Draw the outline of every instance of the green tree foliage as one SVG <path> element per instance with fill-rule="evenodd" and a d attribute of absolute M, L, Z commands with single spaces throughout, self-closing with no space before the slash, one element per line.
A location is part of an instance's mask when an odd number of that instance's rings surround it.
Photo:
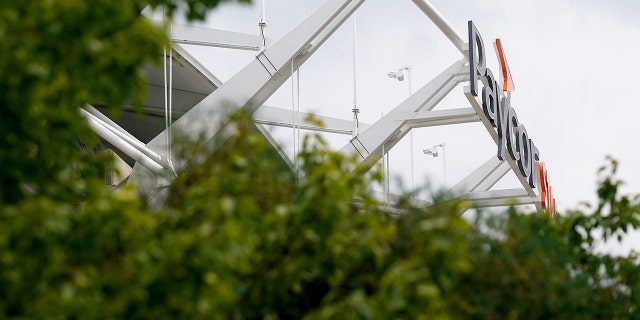
<path fill-rule="evenodd" d="M 620 195 L 618 188 L 623 182 L 616 177 L 617 161 L 608 158 L 609 164 L 599 169 L 598 193 L 600 201 L 594 211 L 586 203 L 581 210 L 570 210 L 561 216 L 550 218 L 544 215 L 527 215 L 510 210 L 508 214 L 492 217 L 476 225 L 483 228 L 485 232 L 475 233 L 470 257 L 476 262 L 476 271 L 468 276 L 463 283 L 474 309 L 473 314 L 480 318 L 501 318 L 506 316 L 520 318 L 630 319 L 638 317 L 638 305 L 640 301 L 639 262 L 635 254 L 625 257 L 601 252 L 598 247 L 606 241 L 619 241 L 639 226 L 640 219 L 640 197 Z M 489 288 L 503 288 L 497 291 Z"/>
<path fill-rule="evenodd" d="M 227 318 L 481 318 L 634 318 L 640 301 L 639 267 L 633 257 L 617 257 L 595 252 L 599 234 L 617 234 L 638 223 L 638 200 L 617 194 L 619 183 L 611 171 L 602 175 L 599 191 L 610 196 L 591 213 L 575 211 L 551 219 L 544 214 L 521 214 L 514 210 L 469 222 L 459 215 L 470 204 L 459 200 L 442 200 L 429 207 L 413 207 L 407 197 L 399 202 L 392 214 L 368 194 L 367 186 L 380 179 L 380 174 L 366 175 L 348 171 L 354 160 L 326 150 L 322 140 L 307 139 L 301 155 L 302 177 L 298 179 L 275 155 L 268 142 L 253 130 L 248 117 L 235 116 L 237 131 L 222 148 L 208 151 L 209 145 L 185 144 L 183 155 L 209 153 L 181 174 L 173 184 L 167 204 L 160 212 L 150 213 L 131 187 L 113 191 L 96 191 L 93 199 L 70 205 L 41 195 L 2 209 L 0 229 L 0 315 L 29 317 L 186 318 L 212 317 Z"/>
<path fill-rule="evenodd" d="M 617 241 L 640 224 L 640 198 L 619 194 L 621 180 L 616 176 L 617 162 L 610 160 L 599 172 L 596 206 L 583 206 L 550 219 L 543 213 L 523 214 L 513 209 L 501 214 L 480 213 L 470 222 L 459 215 L 472 204 L 443 197 L 428 207 L 416 207 L 407 196 L 389 208 L 371 197 L 367 187 L 382 180 L 379 171 L 365 175 L 353 170 L 354 160 L 328 150 L 320 137 L 308 137 L 300 154 L 301 173 L 293 174 L 243 114 L 231 119 L 238 131 L 219 148 L 187 141 L 180 148 L 184 156 L 195 159 L 172 184 L 166 206 L 151 213 L 132 185 L 109 191 L 102 184 L 102 161 L 78 150 L 75 139 L 96 142 L 77 113 L 78 106 L 97 101 L 114 107 L 137 97 L 142 84 L 139 72 L 142 62 L 157 59 L 167 38 L 138 15 L 145 1 L 35 1 L 0 4 L 0 48 L 4 54 L 0 55 L 0 152 L 2 188 L 0 194 L 0 318 L 312 318 L 412 319 L 416 318 L 637 319 L 640 302 L 640 268 L 636 257 L 615 256 L 596 250 L 602 241 Z M 218 1 L 170 1 L 192 17 L 200 17 Z"/>
<path fill-rule="evenodd" d="M 0 119 L 0 179 L 0 201 L 14 203 L 21 200 L 28 194 L 47 194 L 71 200 L 90 192 L 85 184 L 77 182 L 80 176 L 93 175 L 102 171 L 101 162 L 89 159 L 88 155 L 68 146 L 78 139 L 92 147 L 98 140 L 89 132 L 77 109 L 88 103 L 107 105 L 113 113 L 126 101 L 140 101 L 145 92 L 145 83 L 140 70 L 144 62 L 160 62 L 162 49 L 168 42 L 163 28 L 154 25 L 139 14 L 148 3 L 155 6 L 166 4 L 173 10 L 181 7 L 188 18 L 202 18 L 205 11 L 219 4 L 223 0 L 95 0 L 30 0 L 26 1 L 3 1 L 0 5 L 0 94 L 0 108 L 2 112 Z"/>

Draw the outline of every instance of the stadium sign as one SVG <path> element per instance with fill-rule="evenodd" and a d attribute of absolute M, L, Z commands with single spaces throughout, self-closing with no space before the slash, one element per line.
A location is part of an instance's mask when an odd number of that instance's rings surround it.
<path fill-rule="evenodd" d="M 495 41 L 504 79 L 502 86 L 496 79 L 492 72 L 486 65 L 486 54 L 482 37 L 473 23 L 468 21 L 469 47 L 470 93 L 476 97 L 481 93 L 483 114 L 478 115 L 485 118 L 498 133 L 498 146 L 497 157 L 501 160 L 507 160 L 507 155 L 517 164 L 518 170 L 513 170 L 519 175 L 526 180 L 531 187 L 539 189 L 541 205 L 551 215 L 555 214 L 555 201 L 544 163 L 540 158 L 538 149 L 533 141 L 529 136 L 523 123 L 519 121 L 515 110 L 512 106 L 509 94 L 505 95 L 505 92 L 509 92 L 514 90 L 513 82 L 499 38 Z M 482 82 L 483 86 L 480 91 L 478 80 Z"/>

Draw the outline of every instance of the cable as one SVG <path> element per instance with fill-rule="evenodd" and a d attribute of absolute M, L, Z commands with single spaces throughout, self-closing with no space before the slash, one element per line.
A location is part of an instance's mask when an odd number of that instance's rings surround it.
<path fill-rule="evenodd" d="M 260 34 L 262 38 L 262 42 L 259 49 L 263 53 L 266 47 L 266 39 L 265 35 L 264 30 L 267 26 L 266 21 L 266 7 L 265 0 L 261 0 L 261 16 L 258 25 L 260 29 Z"/>
<path fill-rule="evenodd" d="M 172 34 L 172 23 L 170 20 L 169 33 L 169 60 L 167 63 L 167 46 L 164 46 L 163 51 L 163 67 L 164 89 L 165 117 L 166 145 L 166 164 L 175 176 L 176 172 L 172 162 L 172 127 L 171 129 L 172 121 L 172 94 L 173 72 L 173 52 L 171 44 Z M 163 22 L 166 22 L 166 6 L 163 6 Z M 168 76 L 168 81 L 167 78 L 167 64 L 169 65 Z"/>
<path fill-rule="evenodd" d="M 354 93 L 353 100 L 353 107 L 352 111 L 354 115 L 353 121 L 354 123 L 354 127 L 352 137 L 356 137 L 358 134 L 359 124 L 358 113 L 361 111 L 358 109 L 357 98 L 357 34 L 356 30 L 357 24 L 357 17 L 355 12 L 353 15 L 353 95 Z"/>
<path fill-rule="evenodd" d="M 167 64 L 166 60 L 167 56 L 166 51 L 166 47 L 164 47 L 163 50 L 163 68 L 164 88 L 164 102 L 165 122 L 165 131 L 168 127 L 167 116 L 168 110 L 168 106 L 167 77 Z"/>
<path fill-rule="evenodd" d="M 296 129 L 295 96 L 295 92 L 294 71 L 294 62 L 292 58 L 291 63 L 291 84 L 292 92 L 291 90 L 292 112 L 292 123 L 293 145 L 293 151 L 294 169 L 297 175 L 298 169 L 298 159 L 297 155 L 298 155 L 296 136 Z"/>
<path fill-rule="evenodd" d="M 299 153 L 301 149 L 301 141 L 300 132 L 301 128 L 300 109 L 300 66 L 296 64 L 296 76 L 297 84 L 296 88 L 297 92 L 297 141 L 298 145 L 297 149 Z M 300 168 L 298 168 L 298 178 L 300 178 Z"/>
<path fill-rule="evenodd" d="M 165 126 L 165 130 L 168 132 L 169 125 L 168 114 L 168 104 L 169 106 L 168 99 L 168 91 L 167 68 L 167 50 L 166 45 L 163 48 L 163 68 L 164 90 L 164 100 Z M 163 23 L 166 24 L 166 6 L 163 6 Z M 167 155 L 170 153 L 168 148 L 170 143 L 168 133 L 166 138 L 167 150 Z"/>
<path fill-rule="evenodd" d="M 167 157 L 169 165 L 173 170 L 172 159 L 172 93 L 173 89 L 172 85 L 173 81 L 173 51 L 172 46 L 170 41 L 169 48 L 169 88 L 168 119 L 167 118 L 168 125 L 167 131 L 168 135 L 168 140 Z M 172 23 L 169 30 L 170 38 L 172 37 Z"/>

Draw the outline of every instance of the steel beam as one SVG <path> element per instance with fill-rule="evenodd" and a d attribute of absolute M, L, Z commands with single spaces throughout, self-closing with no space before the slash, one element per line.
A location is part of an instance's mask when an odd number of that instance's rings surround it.
<path fill-rule="evenodd" d="M 352 135 L 353 129 L 353 121 L 309 113 L 300 112 L 300 118 L 304 119 L 309 116 L 322 122 L 323 126 L 318 126 L 314 124 L 304 122 L 300 124 L 300 129 L 305 130 L 350 135 Z M 289 128 L 293 128 L 294 126 L 291 120 L 293 111 L 292 110 L 262 105 L 254 114 L 254 122 L 258 124 L 276 126 Z M 369 128 L 368 124 L 359 123 L 359 128 Z"/>
<path fill-rule="evenodd" d="M 84 109 L 84 110 L 102 121 L 110 126 L 114 129 L 119 131 L 123 134 L 131 138 L 132 139 L 138 140 L 137 138 L 132 135 L 123 128 L 121 127 L 94 107 L 90 105 L 87 105 Z"/>
<path fill-rule="evenodd" d="M 456 109 L 422 111 L 412 114 L 407 114 L 406 117 L 412 116 L 407 121 L 407 125 L 412 128 L 417 128 L 466 123 L 481 121 L 474 108 L 458 108 Z"/>
<path fill-rule="evenodd" d="M 287 155 L 279 143 L 269 132 L 265 126 L 261 124 L 256 124 L 255 126 L 256 130 L 260 132 L 274 148 L 279 155 L 291 170 L 293 171 L 295 170 L 295 166 L 293 162 Z"/>
<path fill-rule="evenodd" d="M 182 44 L 202 46 L 223 48 L 244 50 L 259 51 L 259 45 L 263 39 L 259 36 L 224 30 L 208 28 L 199 26 L 193 26 L 173 23 L 170 30 L 172 42 Z M 273 39 L 265 39 L 267 44 L 267 48 L 273 43 Z"/>
<path fill-rule="evenodd" d="M 185 61 L 192 66 L 197 70 L 215 86 L 219 88 L 222 84 L 222 81 L 214 75 L 205 67 L 194 57 L 190 54 L 179 44 L 172 45 L 173 50 L 179 54 L 172 57 L 177 60 L 181 59 Z"/>

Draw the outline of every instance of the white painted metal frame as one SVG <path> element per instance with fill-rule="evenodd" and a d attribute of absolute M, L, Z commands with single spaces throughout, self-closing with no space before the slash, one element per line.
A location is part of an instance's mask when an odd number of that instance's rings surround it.
<path fill-rule="evenodd" d="M 354 127 L 352 121 L 331 117 L 313 114 L 304 112 L 300 112 L 300 118 L 303 119 L 311 115 L 313 118 L 322 122 L 323 126 L 317 126 L 316 124 L 308 123 L 301 123 L 300 126 L 301 130 L 349 135 L 353 134 Z M 254 113 L 254 122 L 259 124 L 290 128 L 294 127 L 292 120 L 293 116 L 291 110 L 263 105 Z M 359 128 L 364 129 L 368 128 L 370 124 L 359 123 Z M 298 127 L 297 122 L 294 126 Z"/>
<path fill-rule="evenodd" d="M 320 117 L 328 127 L 293 123 L 293 111 L 262 105 L 292 74 L 293 66 L 300 67 L 365 0 L 330 0 L 301 24 L 277 41 L 266 39 L 266 45 L 262 48 L 262 37 L 234 32 L 176 24 L 172 25 L 173 49 L 186 61 L 202 72 L 217 88 L 210 94 L 173 123 L 173 129 L 193 138 L 203 137 L 208 140 L 224 141 L 226 136 L 233 130 L 225 120 L 234 110 L 243 109 L 254 115 L 257 128 L 274 146 L 285 160 L 293 167 L 286 155 L 262 125 L 297 127 L 306 130 L 355 135 L 339 152 L 349 155 L 356 154 L 360 156 L 360 167 L 368 169 L 376 163 L 408 133 L 415 128 L 458 124 L 481 121 L 497 144 L 498 138 L 497 133 L 483 114 L 480 102 L 471 94 L 466 86 L 464 92 L 472 107 L 443 110 L 433 110 L 444 97 L 460 84 L 469 80 L 468 53 L 468 44 L 427 0 L 411 0 L 443 33 L 461 53 L 463 57 L 401 103 L 375 123 L 368 126 L 360 125 L 358 132 L 354 132 L 353 122 L 329 117 Z M 113 145 L 137 161 L 130 179 L 138 183 L 142 191 L 150 195 L 160 195 L 161 191 L 174 177 L 166 169 L 166 159 L 171 155 L 160 155 L 166 149 L 167 129 L 145 145 L 112 122 L 106 121 L 94 108 L 91 112 L 81 111 L 93 129 Z M 517 172 L 517 164 L 510 159 L 503 161 L 494 156 L 453 187 L 452 191 L 482 206 L 501 206 L 507 203 L 535 204 L 541 209 L 537 191 L 529 186 L 527 180 L 517 175 L 523 188 L 502 190 L 490 190 L 494 185 L 511 170 Z M 224 84 L 185 51 L 179 44 L 184 44 L 257 51 L 257 57 Z M 190 160 L 179 159 L 173 163 L 178 168 Z"/>
<path fill-rule="evenodd" d="M 345 154 L 358 154 L 362 157 L 363 167 L 370 167 L 383 157 L 382 149 L 383 143 L 385 147 L 385 153 L 395 146 L 409 131 L 416 122 L 409 122 L 410 119 L 424 119 L 424 113 L 419 113 L 424 109 L 426 113 L 431 110 L 454 88 L 465 79 L 465 72 L 468 72 L 465 58 L 454 63 L 439 75 L 400 104 L 363 132 L 355 137 L 339 151 Z"/>
<path fill-rule="evenodd" d="M 218 141 L 224 140 L 226 135 L 232 130 L 225 121 L 230 114 L 241 108 L 252 114 L 291 76 L 292 65 L 301 66 L 365 0 L 331 0 L 301 24 L 264 51 L 259 53 L 255 59 L 225 83 L 173 123 L 174 129 L 195 139 L 201 137 L 210 140 L 215 136 Z M 159 195 L 156 191 L 167 185 L 169 181 L 158 179 L 157 175 L 144 167 L 135 165 L 130 179 L 137 181 L 143 193 Z M 166 150 L 166 129 L 146 146 L 154 150 Z M 173 161 L 177 168 L 185 164 L 188 158 L 181 161 Z"/>
<path fill-rule="evenodd" d="M 166 159 L 159 154 L 149 149 L 145 145 L 109 119 L 105 117 L 98 111 L 90 106 L 86 107 L 92 112 L 90 112 L 80 108 L 79 113 L 85 118 L 91 129 L 95 131 L 99 136 L 126 154 L 146 168 L 154 173 L 167 179 L 172 179 L 176 176 L 171 173 Z"/>
<path fill-rule="evenodd" d="M 259 51 L 259 44 L 263 39 L 259 36 L 240 33 L 231 31 L 195 26 L 173 23 L 172 30 L 171 39 L 173 43 L 182 44 L 202 46 L 223 48 L 254 51 Z M 273 39 L 265 38 L 267 48 L 273 43 Z"/>

